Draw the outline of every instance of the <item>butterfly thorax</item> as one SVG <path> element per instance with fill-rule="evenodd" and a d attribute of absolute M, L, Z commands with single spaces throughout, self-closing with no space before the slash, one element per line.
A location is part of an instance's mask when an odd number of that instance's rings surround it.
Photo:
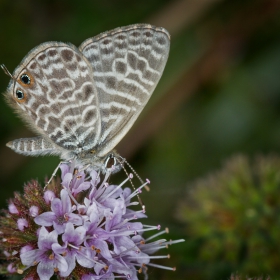
<path fill-rule="evenodd" d="M 77 153 L 72 153 L 72 157 L 70 157 L 69 156 L 69 152 L 68 155 L 65 154 L 61 156 L 63 159 L 68 161 L 71 158 L 78 162 L 79 163 L 84 166 L 88 166 L 88 169 L 90 169 L 104 172 L 107 169 L 112 167 L 116 170 L 114 171 L 116 172 L 121 169 L 121 165 L 122 159 L 115 150 L 113 150 L 109 153 L 105 155 L 101 155 L 98 149 L 93 149 L 89 150 L 80 151 Z"/>

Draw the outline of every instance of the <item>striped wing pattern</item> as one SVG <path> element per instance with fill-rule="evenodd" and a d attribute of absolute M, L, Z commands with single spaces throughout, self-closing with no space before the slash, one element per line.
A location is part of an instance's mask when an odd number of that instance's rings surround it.
<path fill-rule="evenodd" d="M 14 76 L 18 82 L 11 84 L 14 97 L 18 89 L 25 93 L 26 99 L 24 103 L 17 102 L 21 114 L 38 133 L 48 138 L 57 145 L 67 150 L 77 150 L 82 147 L 84 148 L 88 145 L 95 146 L 100 138 L 101 126 L 97 93 L 94 83 L 90 66 L 78 49 L 73 46 L 61 43 L 49 42 L 41 45 L 30 52 L 23 61 L 20 67 L 15 70 Z M 20 82 L 20 77 L 27 73 L 31 79 L 31 84 L 27 86 Z M 16 103 L 12 99 L 11 102 Z"/>
<path fill-rule="evenodd" d="M 83 42 L 79 48 L 90 63 L 93 69 L 94 80 L 98 93 L 101 121 L 100 156 L 104 156 L 112 150 L 128 131 L 148 101 L 158 82 L 164 69 L 169 54 L 170 38 L 166 30 L 162 28 L 157 28 L 150 25 L 140 24 L 115 29 L 109 32 L 98 35 Z"/>
<path fill-rule="evenodd" d="M 164 29 L 145 24 L 140 24 L 118 28 L 89 39 L 82 43 L 79 49 L 70 44 L 55 42 L 49 42 L 42 44 L 30 51 L 13 73 L 13 78 L 9 84 L 6 96 L 9 102 L 29 124 L 39 136 L 34 138 L 13 140 L 6 145 L 19 153 L 28 155 L 57 154 L 66 160 L 73 156 L 82 159 L 94 153 L 93 162 L 104 157 L 112 150 L 128 131 L 148 101 L 162 74 L 168 57 L 170 42 L 169 33 Z M 30 80 L 22 79 L 26 75 Z"/>

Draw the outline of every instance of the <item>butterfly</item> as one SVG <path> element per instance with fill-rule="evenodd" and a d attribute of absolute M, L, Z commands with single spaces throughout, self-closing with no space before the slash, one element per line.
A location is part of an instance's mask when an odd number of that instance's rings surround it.
<path fill-rule="evenodd" d="M 31 156 L 46 155 L 58 155 L 63 160 L 76 159 L 80 164 L 87 165 L 96 170 L 106 167 L 109 159 L 113 159 L 115 166 L 118 155 L 114 148 L 129 130 L 150 98 L 164 70 L 168 57 L 170 45 L 170 35 L 164 28 L 156 27 L 146 24 L 137 24 L 124 27 L 120 27 L 85 40 L 78 48 L 69 43 L 53 42 L 46 42 L 36 47 L 29 52 L 11 75 L 3 65 L 4 71 L 12 77 L 5 94 L 8 102 L 24 120 L 38 136 L 37 137 L 16 139 L 7 143 L 8 147 L 20 154 Z"/>

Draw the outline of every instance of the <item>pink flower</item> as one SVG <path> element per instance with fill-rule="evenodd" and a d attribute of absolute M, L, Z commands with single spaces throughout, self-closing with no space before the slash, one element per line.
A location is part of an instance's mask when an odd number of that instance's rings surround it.
<path fill-rule="evenodd" d="M 7 259 L 13 255 L 13 261 L 6 265 L 11 273 L 23 272 L 22 265 L 24 265 L 25 279 L 39 278 L 45 280 L 49 280 L 54 274 L 65 279 L 71 279 L 72 274 L 78 275 L 83 280 L 124 278 L 138 280 L 137 272 L 141 271 L 147 277 L 147 267 L 152 266 L 172 270 L 173 268 L 160 266 L 152 263 L 153 258 L 167 258 L 169 255 L 150 256 L 161 249 L 184 240 L 170 241 L 162 239 L 152 242 L 148 241 L 166 232 L 164 231 L 159 232 L 147 240 L 143 236 L 144 231 L 159 230 L 160 226 L 150 226 L 144 225 L 138 220 L 147 217 L 142 210 L 133 210 L 128 207 L 137 203 L 131 201 L 147 183 L 141 186 L 133 192 L 128 188 L 123 187 L 130 177 L 118 185 L 109 185 L 107 181 L 111 174 L 111 170 L 107 169 L 102 180 L 97 172 L 92 171 L 88 174 L 83 171 L 71 173 L 69 165 L 63 164 L 61 168 L 62 174 L 62 185 L 54 185 L 43 192 L 36 182 L 33 182 L 25 188 L 25 197 L 34 197 L 34 199 L 28 199 L 28 203 L 20 204 L 24 200 L 17 198 L 9 203 L 10 214 L 5 217 L 0 218 L 0 229 L 3 233 L 1 244 L 5 250 Z M 14 220 L 17 220 L 17 229 L 13 229 Z M 3 226 L 10 223 L 13 235 L 9 232 L 11 228 Z M 17 244 L 11 242 L 17 239 Z M 16 212 L 12 209 L 21 209 Z"/>

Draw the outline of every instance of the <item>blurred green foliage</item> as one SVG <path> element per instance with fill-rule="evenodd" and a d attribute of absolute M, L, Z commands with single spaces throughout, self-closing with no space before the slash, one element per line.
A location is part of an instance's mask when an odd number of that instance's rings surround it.
<path fill-rule="evenodd" d="M 233 271 L 252 277 L 260 275 L 269 275 L 274 279 L 278 279 L 280 262 L 279 253 L 280 248 L 279 239 L 280 232 L 279 223 L 280 199 L 278 194 L 280 189 L 280 157 L 273 156 L 263 157 L 258 157 L 252 162 L 244 156 L 236 156 L 227 162 L 221 171 L 212 173 L 203 179 L 199 179 L 189 186 L 185 198 L 180 200 L 180 204 L 177 210 L 178 217 L 185 225 L 185 229 L 191 240 L 197 240 L 197 250 L 196 261 L 205 268 L 197 272 L 199 279 L 215 279 L 216 275 Z"/>
<path fill-rule="evenodd" d="M 269 277 L 256 277 L 252 278 L 247 276 L 248 277 L 243 277 L 237 274 L 236 275 L 232 274 L 234 275 L 231 275 L 230 280 L 244 280 L 242 279 L 247 280 L 270 280 L 272 279 L 268 276 Z"/>

